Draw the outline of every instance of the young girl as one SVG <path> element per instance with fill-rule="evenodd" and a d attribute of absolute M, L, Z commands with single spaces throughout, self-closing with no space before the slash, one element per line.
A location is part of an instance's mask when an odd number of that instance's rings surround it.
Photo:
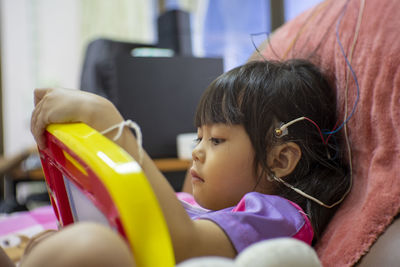
<path fill-rule="evenodd" d="M 340 138 L 329 132 L 337 124 L 335 94 L 319 70 L 312 64 L 303 60 L 292 60 L 284 62 L 252 62 L 232 70 L 220 76 L 207 88 L 198 106 L 195 121 L 198 131 L 197 145 L 192 153 L 193 165 L 190 170 L 194 199 L 201 207 L 179 201 L 169 184 L 145 152 L 141 165 L 159 201 L 168 225 L 177 263 L 189 258 L 209 255 L 215 255 L 233 258 L 246 247 L 259 241 L 279 237 L 294 237 L 309 244 L 318 239 L 335 210 L 348 191 L 350 182 L 340 146 Z M 120 123 L 124 120 L 114 106 L 107 100 L 98 96 L 80 91 L 60 89 L 37 89 L 35 93 L 35 109 L 32 115 L 32 132 L 39 146 L 45 147 L 43 133 L 46 126 L 51 123 L 82 121 L 101 132 L 113 125 Z M 62 234 L 67 231 L 76 231 L 73 236 L 75 241 L 78 231 L 87 236 L 95 226 L 81 226 L 77 224 L 46 239 L 33 248 L 24 260 L 21 266 L 35 266 L 31 263 L 46 262 L 56 254 L 57 245 L 71 238 L 72 234 Z M 116 142 L 139 161 L 139 148 L 131 130 L 125 129 L 122 135 Z M 92 242 L 108 247 L 103 251 L 111 251 L 113 242 L 101 242 L 102 234 L 93 234 L 97 237 Z M 102 257 L 113 258 L 113 254 L 97 253 L 93 259 L 86 255 L 85 262 L 95 261 Z M 72 253 L 75 262 L 81 260 L 78 249 Z M 127 251 L 122 257 L 127 258 L 126 265 L 133 264 Z M 107 134 L 111 139 L 115 131 Z M 41 247 L 51 243 L 46 249 Z"/>

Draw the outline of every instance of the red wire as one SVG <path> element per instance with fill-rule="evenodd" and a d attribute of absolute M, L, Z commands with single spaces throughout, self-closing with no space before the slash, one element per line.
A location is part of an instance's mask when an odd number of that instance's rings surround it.
<path fill-rule="evenodd" d="M 326 141 L 324 138 L 321 130 L 319 126 L 312 120 L 310 118 L 304 117 L 304 119 L 310 122 L 317 128 L 323 143 L 324 144 L 326 145 L 328 142 L 330 138 L 333 133 L 329 134 L 329 135 L 326 139 Z M 333 131 L 335 130 L 339 122 L 338 120 L 332 130 Z"/>
<path fill-rule="evenodd" d="M 311 119 L 307 117 L 300 118 L 306 120 L 310 122 L 317 128 L 320 135 L 320 137 L 324 145 L 327 145 L 330 138 L 334 132 L 337 127 L 337 126 L 339 123 L 339 121 L 338 120 L 330 133 L 326 139 L 326 140 L 324 139 L 323 134 L 320 128 L 316 122 L 315 122 Z M 298 119 L 291 121 L 288 126 L 294 121 L 295 121 Z"/>
<path fill-rule="evenodd" d="M 323 143 L 326 144 L 319 126 L 312 120 L 306 117 L 303 118 L 305 119 L 312 123 L 318 130 Z"/>
<path fill-rule="evenodd" d="M 326 138 L 325 144 L 327 144 L 334 131 L 335 131 L 337 126 L 338 126 L 339 122 L 339 120 L 338 120 L 335 125 L 331 131 L 332 133 L 328 135 L 327 140 Z"/>

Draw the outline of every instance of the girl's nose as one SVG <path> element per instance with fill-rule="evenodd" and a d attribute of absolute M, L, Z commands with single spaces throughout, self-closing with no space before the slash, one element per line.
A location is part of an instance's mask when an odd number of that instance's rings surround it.
<path fill-rule="evenodd" d="M 201 148 L 200 144 L 198 145 L 193 149 L 192 153 L 192 157 L 193 161 L 197 161 L 204 162 L 205 158 L 205 154 L 203 149 Z"/>

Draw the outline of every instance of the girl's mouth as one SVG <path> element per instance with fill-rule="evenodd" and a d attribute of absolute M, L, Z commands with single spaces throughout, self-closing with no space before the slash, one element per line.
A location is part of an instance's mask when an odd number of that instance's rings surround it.
<path fill-rule="evenodd" d="M 192 168 L 190 169 L 190 173 L 192 177 L 192 183 L 197 182 L 204 182 L 204 179 L 201 178 L 196 171 Z"/>

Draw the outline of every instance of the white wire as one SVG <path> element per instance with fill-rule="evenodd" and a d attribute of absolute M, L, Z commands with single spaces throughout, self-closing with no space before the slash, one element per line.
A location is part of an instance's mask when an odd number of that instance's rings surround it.
<path fill-rule="evenodd" d="M 114 125 L 100 133 L 104 135 L 118 128 L 118 131 L 114 137 L 113 136 L 113 141 L 117 140 L 121 137 L 124 127 L 128 127 L 134 130 L 136 135 L 136 138 L 139 148 L 138 152 L 139 156 L 139 164 L 142 165 L 143 159 L 142 135 L 142 134 L 141 130 L 139 126 L 136 122 L 130 120 L 126 120 Z"/>
<path fill-rule="evenodd" d="M 298 118 L 293 120 L 285 124 L 282 124 L 279 128 L 275 129 L 275 136 L 278 138 L 280 138 L 288 134 L 288 127 L 295 123 L 306 119 L 305 117 L 300 117 Z M 276 130 L 280 130 L 281 131 L 279 135 L 277 134 Z"/>
<path fill-rule="evenodd" d="M 279 177 L 277 177 L 273 174 L 271 174 L 273 179 L 283 184 L 289 188 L 293 190 L 299 194 L 311 200 L 324 207 L 328 208 L 332 208 L 337 205 L 341 203 L 343 201 L 347 194 L 343 195 L 341 199 L 331 205 L 328 205 L 316 198 L 306 193 L 290 184 L 285 181 Z"/>
<path fill-rule="evenodd" d="M 305 117 L 300 117 L 298 118 L 293 120 L 281 126 L 280 128 L 282 131 L 286 129 L 293 124 L 300 121 L 305 120 Z"/>

